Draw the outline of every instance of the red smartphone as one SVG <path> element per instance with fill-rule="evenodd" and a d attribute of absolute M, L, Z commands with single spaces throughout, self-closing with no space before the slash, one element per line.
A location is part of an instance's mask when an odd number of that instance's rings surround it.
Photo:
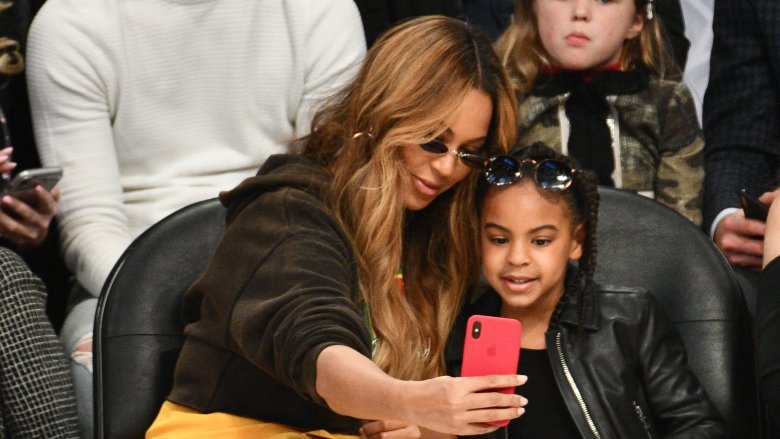
<path fill-rule="evenodd" d="M 461 376 L 508 375 L 516 375 L 518 371 L 522 326 L 519 320 L 492 316 L 474 315 L 468 318 L 464 347 Z M 510 420 L 490 422 L 491 425 L 504 426 L 508 424 Z M 515 387 L 494 390 L 504 393 L 514 393 Z"/>

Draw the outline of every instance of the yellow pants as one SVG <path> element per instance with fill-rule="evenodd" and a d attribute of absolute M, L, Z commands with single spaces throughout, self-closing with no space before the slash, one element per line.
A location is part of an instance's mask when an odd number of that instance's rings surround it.
<path fill-rule="evenodd" d="M 334 439 L 357 439 L 358 436 L 338 434 L 332 434 L 324 430 L 319 430 L 304 432 L 282 424 L 265 422 L 254 419 L 223 413 L 201 413 L 170 401 L 165 401 L 156 419 L 145 435 L 147 439 L 207 439 L 218 438 L 222 439 L 241 438 L 274 439 L 315 439 L 319 438 Z"/>

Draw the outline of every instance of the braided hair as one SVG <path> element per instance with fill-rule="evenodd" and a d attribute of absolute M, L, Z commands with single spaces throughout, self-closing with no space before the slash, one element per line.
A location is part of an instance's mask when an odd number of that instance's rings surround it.
<path fill-rule="evenodd" d="M 584 322 L 585 312 L 589 307 L 593 299 L 594 280 L 593 279 L 596 266 L 597 246 L 597 235 L 596 231 L 598 215 L 599 195 L 597 190 L 598 178 L 595 173 L 580 169 L 578 162 L 574 159 L 559 153 L 542 142 L 537 142 L 531 145 L 513 149 L 513 157 L 519 160 L 530 159 L 537 161 L 552 159 L 564 162 L 576 170 L 570 187 L 559 193 L 566 202 L 571 212 L 574 224 L 583 224 L 584 230 L 584 238 L 582 255 L 577 265 L 576 275 L 567 277 L 564 294 L 555 309 L 552 315 L 549 328 L 555 330 L 558 326 L 561 313 L 565 306 L 573 300 L 577 299 L 580 326 Z M 481 182 L 480 199 L 484 199 L 484 193 L 488 188 L 488 183 Z M 524 175 L 523 179 L 532 177 Z"/>

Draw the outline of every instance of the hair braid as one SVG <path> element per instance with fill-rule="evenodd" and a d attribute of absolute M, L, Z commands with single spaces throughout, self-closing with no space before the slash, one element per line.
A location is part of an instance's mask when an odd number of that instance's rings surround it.
<path fill-rule="evenodd" d="M 584 212 L 585 238 L 583 246 L 583 253 L 578 265 L 577 284 L 571 285 L 571 295 L 575 294 L 576 288 L 581 285 L 584 278 L 584 284 L 580 290 L 579 307 L 579 325 L 583 324 L 586 312 L 593 299 L 594 274 L 596 266 L 597 250 L 597 232 L 599 197 L 597 186 L 597 177 L 592 172 L 578 172 L 575 176 L 575 182 L 577 186 L 578 209 Z M 578 174 L 580 182 L 576 181 Z"/>

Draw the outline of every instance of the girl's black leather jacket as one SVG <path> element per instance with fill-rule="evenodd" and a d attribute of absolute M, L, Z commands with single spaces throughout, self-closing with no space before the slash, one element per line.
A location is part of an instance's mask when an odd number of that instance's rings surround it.
<path fill-rule="evenodd" d="M 581 325 L 576 304 L 572 302 L 562 311 L 559 328 L 547 330 L 546 336 L 547 348 L 556 382 L 568 409 L 583 438 L 714 438 L 727 437 L 725 424 L 692 371 L 688 368 L 685 349 L 679 335 L 651 295 L 643 290 L 627 288 L 615 289 L 598 287 Z M 500 315 L 501 299 L 494 291 L 488 290 L 459 316 L 449 341 L 446 356 L 449 374 L 459 376 L 467 319 L 471 314 Z M 491 435 L 503 438 L 508 430 L 500 429 Z M 522 395 L 522 386 L 517 392 Z"/>

